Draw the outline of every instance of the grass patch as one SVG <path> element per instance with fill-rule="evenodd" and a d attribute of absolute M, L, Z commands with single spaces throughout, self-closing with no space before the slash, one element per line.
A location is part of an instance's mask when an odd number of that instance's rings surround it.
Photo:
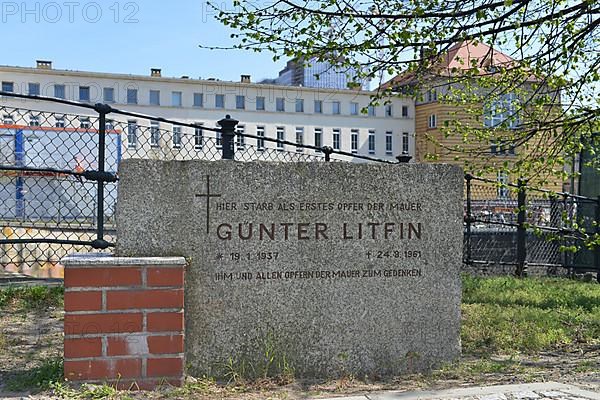
<path fill-rule="evenodd" d="M 579 372 L 582 373 L 598 371 L 600 369 L 600 365 L 596 362 L 588 360 L 584 360 L 584 361 L 579 362 L 575 369 L 575 372 Z"/>
<path fill-rule="evenodd" d="M 63 361 L 62 357 L 54 357 L 44 360 L 39 366 L 27 371 L 19 372 L 8 378 L 6 385 L 6 389 L 14 392 L 33 391 L 38 392 L 47 390 L 53 387 L 54 383 L 63 379 Z"/>
<path fill-rule="evenodd" d="M 599 284 L 559 278 L 531 278 L 519 279 L 511 277 L 480 278 L 463 275 L 463 304 L 491 304 L 501 306 L 515 306 L 532 307 L 538 309 L 554 310 L 566 308 L 583 310 L 589 312 L 597 311 L 600 304 L 600 288 Z"/>
<path fill-rule="evenodd" d="M 600 285 L 562 279 L 535 278 L 519 279 L 510 277 L 482 278 L 463 276 L 463 299 L 462 310 L 463 314 L 461 336 L 464 354 L 510 354 L 518 352 L 529 354 L 558 348 L 597 344 L 600 337 Z"/>
<path fill-rule="evenodd" d="M 8 341 L 4 333 L 0 332 L 0 353 L 2 353 L 8 350 Z"/>
<path fill-rule="evenodd" d="M 51 385 L 54 396 L 65 399 L 78 399 L 85 400 L 107 399 L 130 400 L 135 399 L 129 395 L 129 392 L 116 389 L 116 387 L 106 384 L 100 385 L 84 384 L 76 388 L 71 387 L 68 383 L 62 382 L 56 382 Z"/>
<path fill-rule="evenodd" d="M 9 287 L 4 289 L 0 289 L 0 310 L 5 310 L 14 309 L 26 311 L 44 310 L 53 307 L 63 307 L 64 303 L 64 287 L 30 286 L 26 287 Z"/>
<path fill-rule="evenodd" d="M 447 379 L 458 380 L 473 377 L 479 377 L 486 374 L 522 374 L 527 370 L 520 363 L 512 359 L 504 360 L 480 359 L 481 360 L 463 361 L 446 365 L 437 370 L 431 372 L 429 378 L 435 379 L 440 379 L 449 380 Z"/>

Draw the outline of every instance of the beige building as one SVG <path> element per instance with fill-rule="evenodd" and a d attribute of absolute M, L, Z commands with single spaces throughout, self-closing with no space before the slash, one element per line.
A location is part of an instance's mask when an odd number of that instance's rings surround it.
<path fill-rule="evenodd" d="M 521 93 L 511 92 L 498 96 L 487 104 L 479 102 L 460 102 L 452 100 L 460 97 L 466 80 L 475 81 L 467 75 L 475 65 L 483 76 L 491 76 L 501 68 L 510 68 L 516 61 L 507 55 L 482 43 L 475 44 L 467 41 L 452 46 L 423 77 L 418 78 L 411 74 L 400 75 L 386 83 L 383 87 L 392 87 L 397 94 L 407 90 L 415 96 L 415 123 L 416 145 L 415 154 L 416 162 L 433 162 L 458 164 L 470 172 L 501 183 L 516 183 L 518 178 L 501 172 L 481 172 L 486 171 L 500 171 L 505 164 L 512 166 L 520 159 L 528 157 L 542 157 L 548 153 L 551 143 L 547 133 L 536 135 L 536 146 L 528 148 L 513 138 L 520 138 L 523 127 L 528 123 L 531 112 L 525 104 L 535 91 L 532 87 L 540 81 L 534 76 L 527 77 L 519 89 Z M 536 180 L 547 179 L 543 187 L 560 192 L 563 188 L 563 182 L 547 172 Z M 472 133 L 467 137 L 453 131 L 454 125 L 472 128 Z M 559 104 L 559 93 L 537 89 L 545 94 L 550 94 L 555 104 Z M 490 90 L 473 86 L 470 90 L 474 92 Z M 498 197 L 503 197 L 506 191 L 498 189 Z M 548 107 L 546 117 L 551 117 L 553 112 Z"/>

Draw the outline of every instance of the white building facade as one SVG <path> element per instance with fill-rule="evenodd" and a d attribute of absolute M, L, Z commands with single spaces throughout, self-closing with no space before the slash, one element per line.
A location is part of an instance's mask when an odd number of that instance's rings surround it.
<path fill-rule="evenodd" d="M 38 68 L 12 67 L 0 67 L 0 79 L 3 91 L 60 98 L 87 103 L 106 103 L 117 109 L 213 128 L 228 114 L 239 122 L 238 132 L 318 147 L 328 146 L 340 151 L 394 161 L 397 156 L 404 154 L 414 156 L 415 146 L 414 100 L 407 98 L 390 98 L 387 105 L 369 106 L 373 93 L 368 91 L 324 89 L 249 83 L 249 77 L 245 77 L 239 82 L 162 77 L 159 70 L 155 70 L 148 76 L 85 72 L 52 69 L 50 62 L 38 62 Z M 120 157 L 143 157 L 153 158 L 175 153 L 184 154 L 183 158 L 204 158 L 205 144 L 209 139 L 219 143 L 218 133 L 210 131 L 112 113 L 107 116 L 109 123 L 122 127 Z M 55 121 L 44 121 L 57 127 L 61 126 L 61 113 L 82 114 L 81 123 L 85 127 L 86 115 L 94 117 L 94 112 L 51 102 L 17 99 L 5 96 L 1 100 L 4 115 L 0 115 L 5 125 L 15 118 L 6 109 L 10 107 L 51 112 Z M 257 151 L 272 150 L 319 155 L 320 151 L 249 138 L 242 142 L 238 141 L 238 148 L 253 147 Z M 35 111 L 27 118 L 33 126 L 37 125 Z M 157 131 L 169 134 L 156 135 Z M 349 161 L 359 161 L 348 156 Z"/>

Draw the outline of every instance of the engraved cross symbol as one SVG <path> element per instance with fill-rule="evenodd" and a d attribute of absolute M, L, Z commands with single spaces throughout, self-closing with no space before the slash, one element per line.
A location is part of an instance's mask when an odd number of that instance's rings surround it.
<path fill-rule="evenodd" d="M 206 199 L 206 231 L 208 235 L 210 231 L 210 199 L 213 198 L 219 198 L 222 196 L 219 194 L 211 194 L 210 189 L 210 176 L 206 175 L 206 184 L 207 190 L 206 194 L 196 194 L 196 197 L 205 197 Z"/>

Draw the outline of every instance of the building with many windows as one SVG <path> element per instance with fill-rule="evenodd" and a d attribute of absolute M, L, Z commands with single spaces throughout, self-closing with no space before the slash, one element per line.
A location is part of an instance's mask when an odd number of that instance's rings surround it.
<path fill-rule="evenodd" d="M 252 83 L 249 76 L 243 75 L 240 82 L 163 77 L 159 69 L 152 69 L 149 76 L 61 70 L 52 69 L 51 62 L 39 61 L 36 68 L 0 66 L 0 80 L 4 91 L 52 97 L 88 103 L 106 103 L 118 109 L 199 125 L 196 129 L 188 127 L 109 114 L 111 126 L 124 126 L 119 157 L 167 157 L 168 150 L 175 149 L 191 158 L 203 158 L 203 141 L 212 139 L 219 142 L 218 134 L 201 127 L 218 127 L 217 122 L 227 114 L 240 121 L 237 131 L 261 137 L 272 138 L 319 147 L 330 146 L 337 150 L 391 160 L 402 154 L 414 155 L 415 148 L 414 125 L 414 101 L 409 98 L 393 97 L 386 106 L 369 107 L 371 92 L 359 90 L 345 90 L 258 84 Z M 4 97 L 1 106 L 52 112 L 55 120 L 51 122 L 57 127 L 65 125 L 60 113 L 74 113 L 83 111 L 61 104 Z M 318 155 L 318 151 L 251 138 L 239 138 L 236 144 L 239 149 L 252 146 L 257 150 L 272 149 Z M 79 123 L 82 128 L 89 124 L 90 115 L 81 115 Z M 28 116 L 30 124 L 36 124 L 36 112 Z M 1 115 L 6 121 L 11 119 L 11 115 Z"/>
<path fill-rule="evenodd" d="M 465 79 L 471 79 L 468 74 L 475 66 L 481 75 L 492 76 L 501 68 L 510 68 L 516 61 L 507 55 L 482 43 L 464 41 L 452 46 L 447 53 L 440 55 L 438 60 L 422 77 L 417 78 L 411 73 L 397 76 L 382 86 L 391 89 L 395 93 L 410 93 L 415 99 L 415 112 L 416 162 L 431 162 L 454 163 L 465 167 L 465 159 L 474 170 L 490 167 L 499 170 L 506 162 L 510 165 L 518 160 L 518 155 L 526 151 L 530 156 L 544 151 L 544 144 L 527 150 L 511 139 L 523 126 L 523 120 L 527 118 L 527 109 L 520 96 L 534 92 L 532 86 L 540 81 L 532 75 L 522 85 L 520 95 L 512 92 L 502 94 L 494 97 L 486 103 L 463 103 L 452 101 L 465 87 Z M 455 123 L 473 128 L 489 135 L 491 139 L 484 143 L 472 138 L 466 141 L 463 135 L 446 133 L 448 127 Z M 486 176 L 501 183 L 516 183 L 517 177 L 511 177 L 503 172 L 498 172 L 496 176 Z M 555 190 L 563 190 L 563 183 L 554 178 L 545 187 Z M 501 186 L 498 190 L 498 198 L 505 198 L 511 194 Z M 557 105 L 560 94 L 556 92 L 551 94 Z M 482 95 L 487 89 L 473 86 L 474 90 L 479 90 Z M 457 153 L 456 148 L 467 150 L 462 153 Z"/>

